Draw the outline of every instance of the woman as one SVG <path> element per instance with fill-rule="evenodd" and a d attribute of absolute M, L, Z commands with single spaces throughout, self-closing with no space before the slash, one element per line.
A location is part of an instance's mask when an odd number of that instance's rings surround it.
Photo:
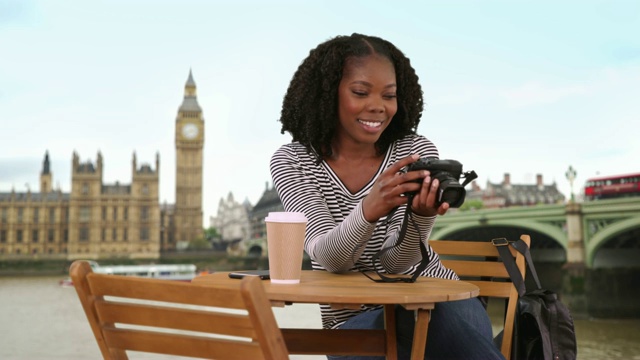
<path fill-rule="evenodd" d="M 282 132 L 290 132 L 293 142 L 278 149 L 271 159 L 271 171 L 274 183 L 286 210 L 302 212 L 309 218 L 304 249 L 311 258 L 314 269 L 335 272 L 376 270 L 380 273 L 413 274 L 421 260 L 419 242 L 427 243 L 436 215 L 444 215 L 450 206 L 446 203 L 437 204 L 435 197 L 439 183 L 425 170 L 405 172 L 406 167 L 422 157 L 438 157 L 434 143 L 416 133 L 423 106 L 422 91 L 409 59 L 391 43 L 376 37 L 354 34 L 350 36 L 339 36 L 318 45 L 301 64 L 294 75 L 284 99 L 281 116 Z M 485 310 L 476 298 L 471 300 L 439 303 L 432 312 L 425 358 L 497 359 L 503 357 L 492 343 L 491 325 Z M 323 326 L 327 328 L 383 328 L 382 306 L 370 305 L 357 310 L 336 310 L 321 306 Z M 409 358 L 414 322 L 412 312 L 397 308 L 398 354 L 400 358 Z M 430 265 L 419 275 L 458 280 L 455 273 L 444 267 L 431 248 L 427 247 Z M 402 242 L 394 248 L 406 206 L 411 207 L 416 226 L 408 226 Z M 368 359 L 377 357 L 347 357 L 329 356 L 330 359 Z M 379 254 L 379 261 L 373 261 L 380 250 L 388 247 L 388 251 Z M 410 202 L 407 193 L 415 193 Z"/>

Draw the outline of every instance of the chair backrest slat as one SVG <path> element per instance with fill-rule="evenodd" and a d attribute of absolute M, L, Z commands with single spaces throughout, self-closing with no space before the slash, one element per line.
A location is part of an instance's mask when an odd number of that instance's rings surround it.
<path fill-rule="evenodd" d="M 514 321 L 518 295 L 501 260 L 497 249 L 491 242 L 483 241 L 435 240 L 430 240 L 429 243 L 442 259 L 442 263 L 454 271 L 464 280 L 474 284 L 480 288 L 480 296 L 493 297 L 507 299 L 503 336 L 501 351 L 507 360 L 510 359 Z M 524 279 L 525 273 L 525 257 L 509 246 L 510 253 L 514 258 L 518 268 Z M 529 235 L 522 235 L 521 239 L 529 246 L 531 241 Z"/>
<path fill-rule="evenodd" d="M 144 300 L 161 301 L 172 303 L 207 306 L 214 302 L 217 306 L 228 308 L 244 309 L 245 305 L 237 286 L 233 288 L 225 287 L 193 286 L 193 284 L 186 282 L 123 276 L 108 275 L 93 273 L 88 276 L 92 294 L 96 296 L 110 296 Z"/>
<path fill-rule="evenodd" d="M 127 350 L 193 357 L 225 359 L 288 359 L 288 353 L 282 333 L 277 324 L 261 281 L 255 277 L 247 277 L 231 285 L 217 286 L 193 284 L 164 280 L 100 274 L 93 273 L 88 261 L 76 261 L 71 266 L 70 273 L 82 305 L 104 359 L 127 359 Z"/>
<path fill-rule="evenodd" d="M 430 245 L 432 242 L 440 241 L 437 245 L 439 250 L 443 253 L 450 255 L 457 255 L 477 257 L 498 257 L 499 255 L 495 247 L 491 242 L 483 241 L 472 241 L 450 240 L 430 240 Z M 517 251 L 510 248 L 510 251 L 515 258 Z"/>
<path fill-rule="evenodd" d="M 222 333 L 232 336 L 256 338 L 252 323 L 248 316 L 218 311 L 205 312 L 182 308 L 172 308 L 142 304 L 117 302 L 113 301 L 97 300 L 96 305 L 96 310 L 101 321 L 108 323 L 121 323 L 142 326 L 160 327 L 171 328 L 188 331 Z"/>
<path fill-rule="evenodd" d="M 117 328 L 104 328 L 103 333 L 105 338 L 110 347 L 117 349 L 166 354 L 171 355 L 202 358 L 236 360 L 257 359 L 265 359 L 259 343 L 254 342 L 241 343 L 222 338 L 210 338 L 198 336 L 178 334 L 169 334 Z"/>
<path fill-rule="evenodd" d="M 483 260 L 482 261 L 466 260 L 443 260 L 442 263 L 447 267 L 455 271 L 460 276 L 466 277 L 481 276 L 488 276 L 496 278 L 503 278 L 508 279 L 509 277 L 504 265 L 500 262 L 490 261 Z"/>

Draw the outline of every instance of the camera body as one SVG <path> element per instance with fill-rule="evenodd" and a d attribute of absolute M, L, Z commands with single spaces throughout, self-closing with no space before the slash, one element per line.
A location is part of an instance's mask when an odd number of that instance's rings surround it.
<path fill-rule="evenodd" d="M 418 160 L 407 167 L 407 171 L 426 170 L 430 172 L 432 179 L 439 179 L 439 184 L 438 191 L 436 195 L 436 202 L 438 206 L 444 202 L 447 202 L 451 208 L 457 208 L 461 206 L 465 199 L 466 192 L 464 186 L 477 177 L 474 171 L 463 173 L 463 166 L 459 161 L 453 160 L 443 160 L 433 157 L 426 157 Z M 465 177 L 466 181 L 461 185 L 459 181 L 461 177 Z"/>

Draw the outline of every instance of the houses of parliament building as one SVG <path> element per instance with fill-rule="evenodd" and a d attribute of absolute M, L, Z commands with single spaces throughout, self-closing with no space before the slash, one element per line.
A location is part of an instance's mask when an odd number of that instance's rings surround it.
<path fill-rule="evenodd" d="M 131 163 L 132 177 L 130 184 L 103 184 L 103 155 L 98 151 L 95 162 L 81 162 L 76 151 L 72 156 L 71 193 L 66 193 L 52 188 L 53 178 L 49 154 L 45 152 L 40 178 L 39 192 L 17 192 L 13 189 L 9 192 L 0 192 L 0 259 L 48 258 L 73 260 L 78 259 L 126 258 L 151 259 L 159 258 L 161 252 L 176 250 L 178 244 L 202 237 L 203 231 L 202 197 L 203 169 L 204 125 L 202 110 L 197 101 L 196 84 L 190 71 L 185 87 L 183 101 L 179 109 L 175 123 L 176 177 L 175 204 L 159 204 L 160 155 L 156 154 L 154 167 L 149 164 L 139 164 L 134 152 Z"/>

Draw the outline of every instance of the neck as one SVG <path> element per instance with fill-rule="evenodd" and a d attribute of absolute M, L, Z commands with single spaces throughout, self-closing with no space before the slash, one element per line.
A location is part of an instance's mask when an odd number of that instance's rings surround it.
<path fill-rule="evenodd" d="M 331 145 L 332 153 L 331 158 L 336 159 L 340 158 L 342 159 L 355 161 L 360 160 L 373 158 L 377 158 L 379 155 L 376 148 L 374 144 L 366 143 L 353 143 L 355 142 L 348 143 L 336 141 Z"/>

